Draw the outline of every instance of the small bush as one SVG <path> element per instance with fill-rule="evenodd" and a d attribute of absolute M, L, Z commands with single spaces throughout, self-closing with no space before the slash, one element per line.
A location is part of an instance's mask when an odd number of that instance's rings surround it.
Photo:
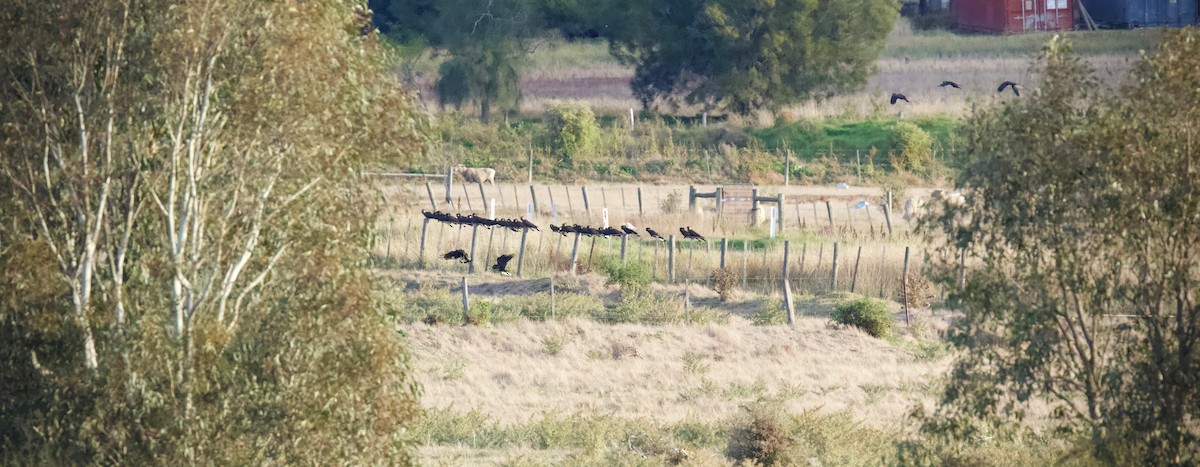
<path fill-rule="evenodd" d="M 710 276 L 711 287 L 717 292 L 722 302 L 726 302 L 730 299 L 739 280 L 738 275 L 728 268 L 720 268 L 713 271 Z"/>
<path fill-rule="evenodd" d="M 620 301 L 609 308 L 605 321 L 615 323 L 669 324 L 682 322 L 684 318 L 684 313 L 681 305 L 671 295 L 661 292 L 638 288 L 631 289 L 622 291 Z"/>
<path fill-rule="evenodd" d="M 568 167 L 574 167 L 581 162 L 586 160 L 596 147 L 600 139 L 600 128 L 591 109 L 582 103 L 565 103 L 553 107 L 550 111 L 550 117 L 547 130 L 549 138 L 548 143 L 558 156 L 563 164 Z"/>
<path fill-rule="evenodd" d="M 466 323 L 470 325 L 483 326 L 488 325 L 492 323 L 494 304 L 490 302 L 478 301 L 470 305 L 467 315 Z"/>
<path fill-rule="evenodd" d="M 763 307 L 751 317 L 751 321 L 755 325 L 765 326 L 787 324 L 787 315 L 779 300 L 766 300 Z"/>
<path fill-rule="evenodd" d="M 858 327 L 874 337 L 883 338 L 890 336 L 894 330 L 895 324 L 894 319 L 885 302 L 867 297 L 864 297 L 856 300 L 844 302 L 837 305 L 831 316 L 834 321 L 840 324 Z"/>
<path fill-rule="evenodd" d="M 631 261 L 621 262 L 619 259 L 611 258 L 605 262 L 604 267 L 606 272 L 609 277 L 607 284 L 611 285 L 615 284 L 622 288 L 623 291 L 627 289 L 639 289 L 648 285 L 651 279 L 649 265 L 641 261 Z"/>
<path fill-rule="evenodd" d="M 932 169 L 933 161 L 933 140 L 929 133 L 912 123 L 903 121 L 896 123 L 894 130 L 896 134 L 898 150 L 892 153 L 892 163 L 894 168 L 898 170 L 909 170 L 921 174 L 926 174 Z"/>
<path fill-rule="evenodd" d="M 901 303 L 907 303 L 909 309 L 926 309 L 931 305 L 933 297 L 932 288 L 932 283 L 925 277 L 919 274 L 913 273 L 909 273 L 906 278 L 896 279 L 900 284 L 897 291 L 898 298 Z"/>
<path fill-rule="evenodd" d="M 750 407 L 744 407 L 746 414 L 731 430 L 726 455 L 739 462 L 750 461 L 757 465 L 793 465 L 801 460 L 796 451 L 796 443 L 790 431 L 788 418 L 776 404 L 758 404 Z"/>
<path fill-rule="evenodd" d="M 679 212 L 682 207 L 682 193 L 678 190 L 674 190 L 660 201 L 660 209 L 663 214 L 673 214 Z"/>

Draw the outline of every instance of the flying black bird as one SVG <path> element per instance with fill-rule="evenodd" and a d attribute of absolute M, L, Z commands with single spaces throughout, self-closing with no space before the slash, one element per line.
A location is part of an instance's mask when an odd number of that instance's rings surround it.
<path fill-rule="evenodd" d="M 1006 87 L 1010 87 L 1015 95 L 1019 97 L 1020 95 L 1018 89 L 1019 84 L 1011 81 L 1004 81 L 997 90 L 998 93 L 1003 93 Z"/>
<path fill-rule="evenodd" d="M 940 87 L 944 87 L 948 86 L 952 87 L 956 89 L 960 89 L 960 85 L 957 83 L 952 81 L 946 80 L 945 80 L 938 86 Z"/>
<path fill-rule="evenodd" d="M 457 259 L 464 264 L 472 261 L 465 251 L 461 249 L 457 249 L 447 253 L 443 255 L 443 258 L 447 260 Z"/>
<path fill-rule="evenodd" d="M 666 241 L 666 239 L 661 235 L 659 233 L 648 227 L 644 228 L 648 234 L 653 238 L 655 238 L 661 241 Z"/>
<path fill-rule="evenodd" d="M 902 94 L 898 93 L 892 93 L 890 100 L 890 105 L 895 105 L 898 100 L 902 100 L 909 104 L 907 97 Z"/>
<path fill-rule="evenodd" d="M 508 254 L 499 256 L 496 260 L 496 264 L 492 266 L 492 270 L 497 272 L 503 275 L 510 275 L 506 270 L 507 265 L 509 261 L 511 261 L 514 256 L 513 254 Z"/>
<path fill-rule="evenodd" d="M 621 225 L 621 230 L 627 235 L 641 236 L 639 234 L 630 224 Z"/>

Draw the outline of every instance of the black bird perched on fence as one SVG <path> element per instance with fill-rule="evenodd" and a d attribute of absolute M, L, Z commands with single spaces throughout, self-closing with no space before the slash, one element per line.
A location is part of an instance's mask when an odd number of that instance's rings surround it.
<path fill-rule="evenodd" d="M 639 234 L 630 224 L 625 224 L 621 226 L 621 230 L 627 235 L 641 236 Z"/>
<path fill-rule="evenodd" d="M 1004 81 L 997 90 L 998 93 L 1003 93 L 1006 87 L 1010 87 L 1015 95 L 1019 97 L 1020 95 L 1018 89 L 1019 84 L 1011 81 Z"/>
<path fill-rule="evenodd" d="M 684 227 L 680 227 L 680 231 L 685 238 L 694 239 L 706 242 L 706 239 L 698 233 L 690 228 L 690 226 L 686 228 L 686 231 Z"/>
<path fill-rule="evenodd" d="M 952 81 L 946 80 L 945 80 L 938 86 L 940 87 L 944 87 L 948 86 L 952 87 L 956 89 L 960 89 L 960 85 L 957 83 Z"/>
<path fill-rule="evenodd" d="M 464 264 L 472 261 L 465 251 L 461 249 L 457 249 L 444 254 L 443 257 L 444 259 L 449 260 L 457 259 Z"/>
<path fill-rule="evenodd" d="M 622 231 L 613 227 L 608 227 L 598 230 L 598 233 L 607 238 L 607 237 L 611 236 L 620 236 L 624 235 Z"/>
<path fill-rule="evenodd" d="M 898 100 L 902 100 L 909 104 L 909 101 L 905 95 L 898 93 L 892 93 L 890 100 L 890 105 L 895 105 Z"/>
<path fill-rule="evenodd" d="M 507 264 L 511 261 L 514 256 L 513 254 L 508 254 L 499 256 L 496 260 L 496 264 L 492 266 L 492 270 L 497 272 L 503 275 L 510 275 L 506 270 Z"/>
<path fill-rule="evenodd" d="M 559 227 L 553 224 L 550 224 L 549 226 L 552 232 L 555 233 L 562 233 L 565 237 L 565 235 Z"/>
<path fill-rule="evenodd" d="M 523 225 L 521 226 L 528 228 L 532 228 L 533 230 L 540 231 L 540 230 L 537 225 L 524 218 L 522 218 L 518 221 Z"/>
<path fill-rule="evenodd" d="M 665 242 L 666 240 L 664 237 L 654 230 L 648 227 L 644 228 L 648 234 L 653 238 L 655 238 L 661 241 Z"/>

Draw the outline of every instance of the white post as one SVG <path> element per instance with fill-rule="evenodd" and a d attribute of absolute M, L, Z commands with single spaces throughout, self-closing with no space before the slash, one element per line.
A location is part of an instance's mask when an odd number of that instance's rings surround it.
<path fill-rule="evenodd" d="M 557 208 L 555 204 L 552 203 L 551 207 L 552 213 L 552 224 L 558 224 L 557 212 Z"/>
<path fill-rule="evenodd" d="M 770 238 L 772 239 L 776 237 L 777 229 L 778 214 L 776 205 L 770 207 L 769 234 Z"/>
<path fill-rule="evenodd" d="M 707 112 L 704 112 L 702 116 L 702 123 L 703 127 L 707 128 Z"/>
<path fill-rule="evenodd" d="M 603 228 L 609 228 L 610 224 L 609 223 L 609 216 L 608 209 L 603 207 L 602 212 L 602 216 Z"/>
<path fill-rule="evenodd" d="M 635 122 L 634 114 L 634 110 L 632 107 L 629 110 L 630 126 L 631 134 L 634 130 Z"/>
<path fill-rule="evenodd" d="M 490 200 L 489 198 L 489 218 L 490 220 L 494 220 L 496 219 L 495 208 L 496 202 L 495 198 L 491 198 Z"/>

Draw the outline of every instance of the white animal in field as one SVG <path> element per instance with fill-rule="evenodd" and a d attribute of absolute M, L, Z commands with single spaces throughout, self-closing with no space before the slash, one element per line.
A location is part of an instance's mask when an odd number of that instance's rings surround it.
<path fill-rule="evenodd" d="M 940 200 L 947 205 L 962 206 L 966 204 L 965 196 L 960 192 L 948 192 L 940 189 L 938 190 L 934 190 L 931 194 L 931 199 Z"/>
<path fill-rule="evenodd" d="M 912 221 L 921 216 L 924 212 L 925 200 L 919 196 L 915 196 L 907 199 L 904 204 L 904 209 L 903 218 L 907 221 Z"/>
<path fill-rule="evenodd" d="M 453 167 L 454 172 L 460 173 L 464 181 L 472 183 L 477 183 L 490 182 L 491 184 L 496 185 L 494 179 L 496 172 L 493 168 L 469 168 L 462 164 L 460 164 Z"/>

